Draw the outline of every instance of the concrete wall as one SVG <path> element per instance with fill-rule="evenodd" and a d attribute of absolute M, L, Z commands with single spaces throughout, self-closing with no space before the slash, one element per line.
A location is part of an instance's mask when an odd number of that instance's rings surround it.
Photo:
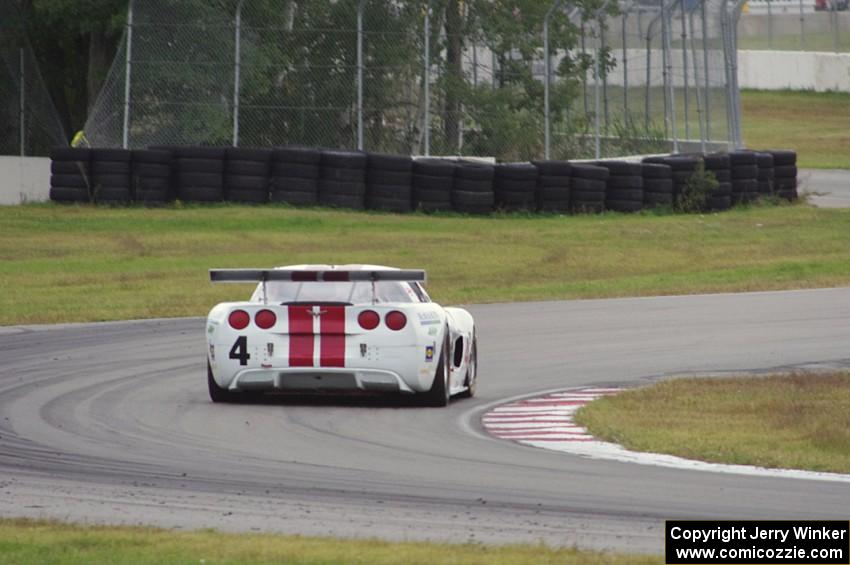
<path fill-rule="evenodd" d="M 850 92 L 850 53 L 836 53 L 781 51 L 740 51 L 738 59 L 739 65 L 738 71 L 739 83 L 742 88 L 771 90 L 788 89 L 802 89 L 822 92 L 831 90 L 845 92 Z"/>
<path fill-rule="evenodd" d="M 26 157 L 0 156 L 0 205 L 19 204 L 24 202 L 39 201 L 49 200 L 50 159 L 45 157 Z"/>

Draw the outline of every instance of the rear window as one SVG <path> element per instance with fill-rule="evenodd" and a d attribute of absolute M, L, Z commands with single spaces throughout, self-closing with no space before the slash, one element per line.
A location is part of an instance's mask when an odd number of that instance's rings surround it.
<path fill-rule="evenodd" d="M 291 282 L 276 281 L 267 283 L 268 302 L 282 304 L 296 302 L 335 302 L 353 304 L 372 303 L 372 283 L 368 282 Z M 402 303 L 425 302 L 416 291 L 412 289 L 409 283 L 392 281 L 375 282 L 375 294 L 378 303 Z M 251 301 L 262 301 L 263 297 L 261 283 L 255 291 L 252 297 Z"/>

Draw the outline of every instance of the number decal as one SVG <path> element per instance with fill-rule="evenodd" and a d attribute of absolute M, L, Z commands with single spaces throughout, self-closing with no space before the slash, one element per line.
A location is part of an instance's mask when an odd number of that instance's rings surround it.
<path fill-rule="evenodd" d="M 230 351 L 229 356 L 230 359 L 238 359 L 241 366 L 247 365 L 247 362 L 251 357 L 247 349 L 247 336 L 239 336 Z"/>

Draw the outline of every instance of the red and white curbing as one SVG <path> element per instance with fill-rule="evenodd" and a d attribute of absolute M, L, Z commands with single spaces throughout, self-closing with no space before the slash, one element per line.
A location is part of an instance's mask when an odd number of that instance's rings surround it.
<path fill-rule="evenodd" d="M 661 454 L 630 451 L 617 444 L 597 440 L 584 428 L 576 424 L 573 419 L 575 412 L 581 407 L 597 398 L 618 393 L 622 389 L 585 387 L 550 393 L 537 397 L 521 399 L 497 406 L 484 413 L 482 423 L 486 431 L 495 437 L 539 448 L 592 458 L 697 471 L 705 471 L 760 476 L 841 482 L 850 482 L 850 475 L 808 471 L 766 468 L 753 466 L 711 463 Z"/>

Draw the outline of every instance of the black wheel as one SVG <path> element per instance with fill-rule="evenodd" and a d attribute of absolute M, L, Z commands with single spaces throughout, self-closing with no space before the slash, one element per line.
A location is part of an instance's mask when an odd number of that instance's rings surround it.
<path fill-rule="evenodd" d="M 467 388 L 464 392 L 459 395 L 460 397 L 469 398 L 473 397 L 475 395 L 477 387 L 477 337 L 474 330 L 473 335 L 471 349 L 465 380 L 465 384 Z"/>
<path fill-rule="evenodd" d="M 449 373 L 449 349 L 448 328 L 444 328 L 445 337 L 431 390 L 421 394 L 422 398 L 422 404 L 426 406 L 437 407 L 443 407 L 448 405 L 450 400 Z"/>
<path fill-rule="evenodd" d="M 233 402 L 236 398 L 236 394 L 226 389 L 219 387 L 213 377 L 211 367 L 208 360 L 207 367 L 208 365 L 208 388 L 210 399 L 215 403 L 222 403 Z"/>

